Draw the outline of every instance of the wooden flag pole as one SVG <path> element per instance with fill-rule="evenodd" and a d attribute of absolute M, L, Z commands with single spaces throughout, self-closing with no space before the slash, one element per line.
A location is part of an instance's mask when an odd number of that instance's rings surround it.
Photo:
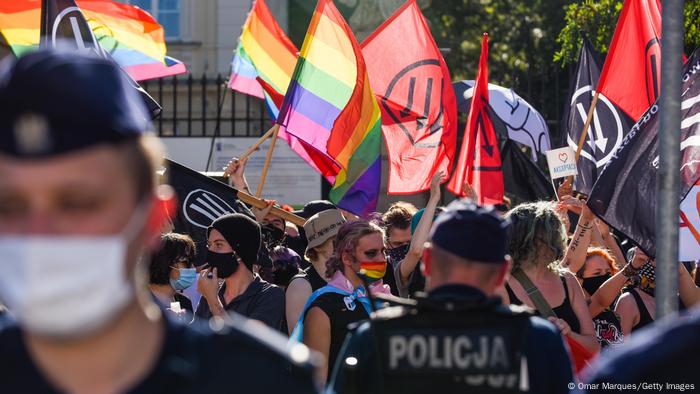
<path fill-rule="evenodd" d="M 289 212 L 277 207 L 272 207 L 270 214 L 277 216 L 298 226 L 302 227 L 307 220 L 290 212 Z M 239 200 L 254 207 L 259 209 L 263 209 L 267 207 L 268 203 L 264 200 L 243 192 L 239 190 L 237 193 Z"/>
<path fill-rule="evenodd" d="M 578 144 L 575 156 L 575 160 L 578 166 L 578 160 L 584 145 L 590 124 L 592 120 L 597 103 L 599 97 L 599 93 L 600 92 L 596 91 L 588 111 L 587 116 Z M 570 176 L 569 178 L 573 186 L 573 176 Z"/>
<path fill-rule="evenodd" d="M 269 138 L 273 135 L 276 127 L 280 127 L 277 125 L 273 126 L 262 136 L 238 159 L 243 160 L 247 158 L 251 155 Z M 227 177 L 231 175 L 230 171 L 230 167 L 228 167 L 224 170 L 223 177 Z"/>
<path fill-rule="evenodd" d="M 267 154 L 266 160 L 264 164 L 262 172 L 261 177 L 256 194 L 256 197 L 260 198 L 264 185 L 269 168 L 275 146 L 280 126 L 277 124 L 270 130 L 274 130 L 271 138 L 272 138 Z"/>

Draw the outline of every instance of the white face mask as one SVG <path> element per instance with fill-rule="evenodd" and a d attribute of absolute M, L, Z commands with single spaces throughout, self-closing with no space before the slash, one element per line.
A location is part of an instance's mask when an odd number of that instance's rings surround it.
<path fill-rule="evenodd" d="M 98 331 L 114 319 L 134 297 L 133 285 L 126 277 L 125 264 L 128 245 L 145 220 L 143 216 L 145 205 L 141 203 L 122 233 L 105 236 L 38 236 L 0 235 L 0 298 L 24 329 L 37 334 L 62 339 L 78 338 Z"/>

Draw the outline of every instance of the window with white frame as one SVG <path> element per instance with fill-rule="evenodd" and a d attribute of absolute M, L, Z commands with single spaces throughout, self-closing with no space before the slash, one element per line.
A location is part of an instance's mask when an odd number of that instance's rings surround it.
<path fill-rule="evenodd" d="M 182 18 L 181 11 L 181 4 L 182 0 L 129 0 L 129 3 L 147 11 L 156 18 L 159 23 L 163 26 L 166 39 L 170 39 L 177 40 L 182 38 L 182 29 L 181 22 Z"/>

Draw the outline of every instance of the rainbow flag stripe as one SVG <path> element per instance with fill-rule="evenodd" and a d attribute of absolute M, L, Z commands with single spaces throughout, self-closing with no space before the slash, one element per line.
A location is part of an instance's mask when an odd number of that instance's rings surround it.
<path fill-rule="evenodd" d="M 244 25 L 237 49 L 232 62 L 232 73 L 229 83 L 229 87 L 240 92 L 262 98 L 266 97 L 262 88 L 256 80 L 259 76 L 266 84 L 282 95 L 286 93 L 297 59 L 297 49 L 281 28 L 269 10 L 264 0 L 256 0 Z M 272 106 L 273 112 L 279 112 L 270 99 L 267 104 Z"/>
<path fill-rule="evenodd" d="M 183 63 L 166 56 L 166 47 L 163 28 L 151 15 L 137 7 L 108 0 L 79 0 L 75 3 L 80 7 L 96 38 L 104 49 L 109 52 L 116 62 L 122 67 L 137 81 L 180 74 L 187 72 Z M 5 2 L 0 5 L 0 33 L 17 57 L 39 45 L 40 35 L 41 0 L 18 0 Z"/>
<path fill-rule="evenodd" d="M 378 200 L 381 171 L 380 155 L 381 137 L 381 116 L 379 107 L 371 90 L 363 57 L 351 30 L 331 0 L 319 0 L 306 35 L 292 79 L 277 121 L 289 132 L 334 160 L 341 168 L 329 197 L 338 206 L 361 216 L 366 216 L 374 211 Z"/>

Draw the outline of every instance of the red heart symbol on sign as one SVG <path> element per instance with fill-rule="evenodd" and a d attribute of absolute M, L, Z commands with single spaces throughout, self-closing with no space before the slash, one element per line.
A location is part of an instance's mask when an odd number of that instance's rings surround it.
<path fill-rule="evenodd" d="M 561 162 L 566 162 L 568 159 L 568 155 L 565 153 L 560 153 L 558 156 Z"/>

